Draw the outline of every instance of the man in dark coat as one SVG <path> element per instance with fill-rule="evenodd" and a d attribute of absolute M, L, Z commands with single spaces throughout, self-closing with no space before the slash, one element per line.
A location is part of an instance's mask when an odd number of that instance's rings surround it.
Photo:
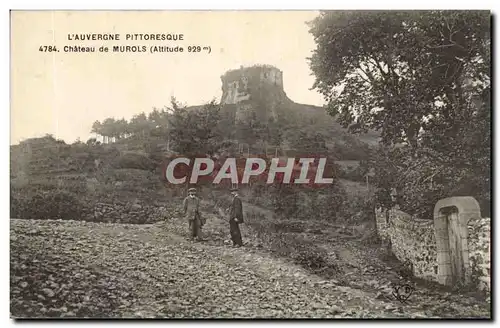
<path fill-rule="evenodd" d="M 232 241 L 234 247 L 239 247 L 243 246 L 243 244 L 239 224 L 243 223 L 243 217 L 242 202 L 238 195 L 238 191 L 236 188 L 232 188 L 231 191 L 233 198 L 231 206 L 229 210 L 230 218 L 229 216 L 230 232 Z"/>

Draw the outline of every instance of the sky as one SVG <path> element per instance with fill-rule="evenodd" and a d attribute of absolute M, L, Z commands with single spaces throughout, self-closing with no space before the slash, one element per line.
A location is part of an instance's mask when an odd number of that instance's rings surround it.
<path fill-rule="evenodd" d="M 130 119 L 133 115 L 169 105 L 171 96 L 188 105 L 199 105 L 215 98 L 219 100 L 222 94 L 220 77 L 226 70 L 257 64 L 271 64 L 282 70 L 285 93 L 295 102 L 321 106 L 325 102 L 316 90 L 310 90 L 314 82 L 307 60 L 316 46 L 305 22 L 312 20 L 319 13 L 312 11 L 227 11 L 223 12 L 197 11 L 119 11 L 109 12 L 75 11 L 71 12 L 35 11 L 13 11 L 11 17 L 11 145 L 25 139 L 50 134 L 71 143 L 78 138 L 85 142 L 91 135 L 92 122 L 110 117 Z M 99 46 L 144 45 L 169 45 L 210 47 L 211 52 L 191 53 L 98 53 Z M 184 41 L 126 41 L 126 34 L 183 34 Z M 68 35 L 93 33 L 120 34 L 121 41 L 82 41 L 68 40 Z M 64 46 L 96 46 L 96 53 L 64 53 Z M 43 52 L 40 47 L 55 45 L 60 52 Z"/>

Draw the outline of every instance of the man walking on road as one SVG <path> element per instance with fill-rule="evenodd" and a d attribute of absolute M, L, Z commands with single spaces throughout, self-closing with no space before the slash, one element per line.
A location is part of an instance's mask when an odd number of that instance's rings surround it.
<path fill-rule="evenodd" d="M 191 187 L 188 191 L 188 196 L 184 199 L 183 204 L 184 215 L 187 220 L 189 224 L 189 230 L 190 238 L 192 241 L 195 237 L 197 241 L 201 241 L 201 221 L 199 208 L 200 204 L 200 200 L 196 195 L 196 189 Z"/>
<path fill-rule="evenodd" d="M 243 246 L 243 244 L 239 224 L 243 223 L 243 219 L 242 202 L 238 195 L 238 191 L 236 188 L 232 188 L 231 191 L 233 198 L 231 206 L 229 210 L 230 218 L 229 217 L 231 239 L 234 247 L 239 247 Z"/>

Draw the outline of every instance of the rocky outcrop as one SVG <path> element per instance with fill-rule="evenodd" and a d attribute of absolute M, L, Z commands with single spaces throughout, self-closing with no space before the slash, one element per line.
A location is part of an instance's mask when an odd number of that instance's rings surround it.
<path fill-rule="evenodd" d="M 221 103 L 224 105 L 236 105 L 236 110 L 235 114 L 236 120 L 246 120 L 253 116 L 261 121 L 265 121 L 272 117 L 276 119 L 278 115 L 278 107 L 284 104 L 289 104 L 293 102 L 286 96 L 283 87 L 283 72 L 274 66 L 266 65 L 257 65 L 250 67 L 240 67 L 240 69 L 230 70 L 221 76 L 222 84 L 222 94 Z"/>

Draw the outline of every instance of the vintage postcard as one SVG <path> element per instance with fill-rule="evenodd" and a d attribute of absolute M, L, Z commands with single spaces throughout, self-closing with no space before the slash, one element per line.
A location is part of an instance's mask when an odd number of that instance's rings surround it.
<path fill-rule="evenodd" d="M 280 319 L 491 319 L 491 13 L 487 11 L 34 11 L 15 10 L 11 11 L 10 258 L 10 314 L 13 319 L 53 318 Z"/>

